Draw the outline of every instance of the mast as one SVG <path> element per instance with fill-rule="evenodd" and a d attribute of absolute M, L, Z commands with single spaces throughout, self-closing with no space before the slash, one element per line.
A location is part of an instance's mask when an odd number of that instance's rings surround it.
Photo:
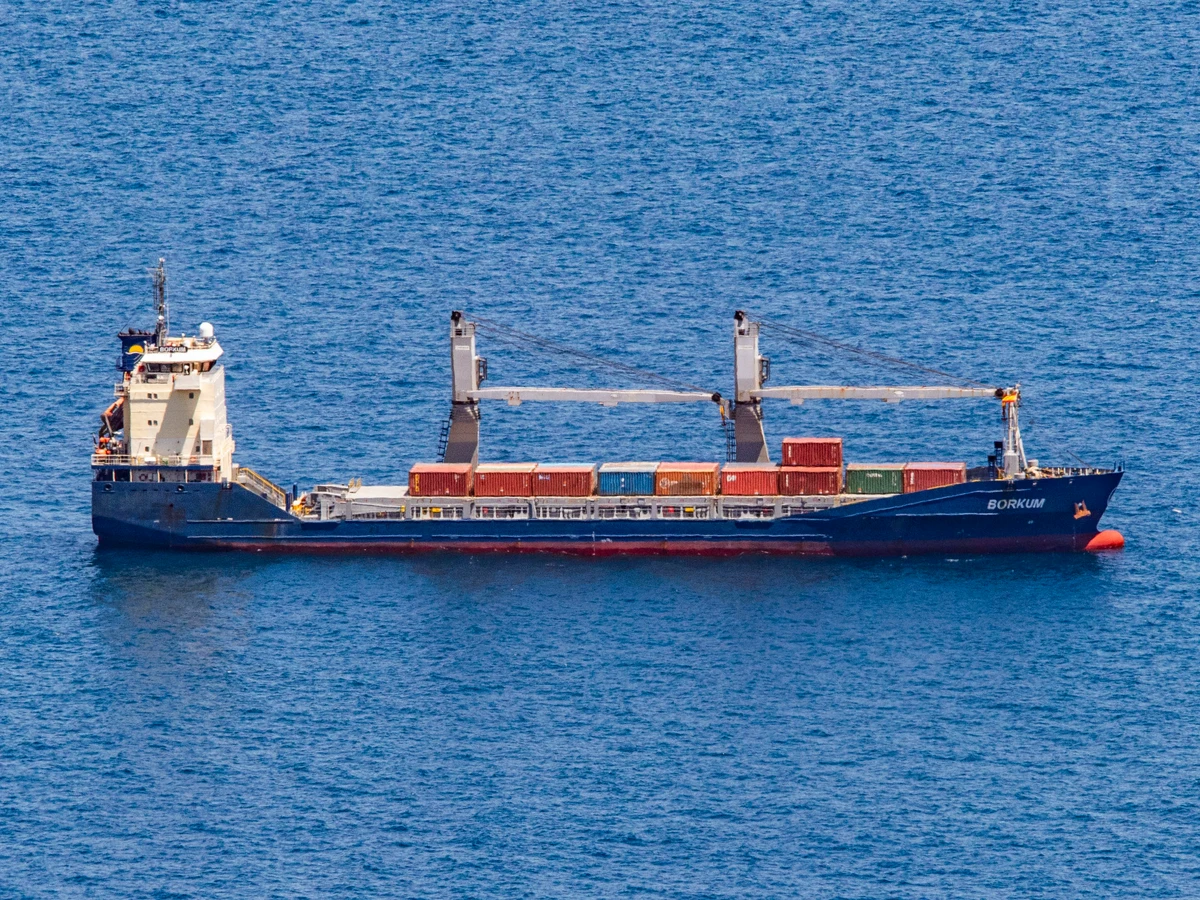
<path fill-rule="evenodd" d="M 1018 409 L 1020 398 L 1020 385 L 1018 384 L 1010 390 L 1005 392 L 1002 398 L 1002 417 L 1006 426 L 1006 433 L 1004 442 L 1003 467 L 1005 477 L 1010 478 L 1021 477 L 1027 467 L 1027 462 L 1018 420 Z"/>
<path fill-rule="evenodd" d="M 161 348 L 165 346 L 165 340 L 169 333 L 169 315 L 166 298 L 165 288 L 166 284 L 165 265 L 165 260 L 160 258 L 156 269 L 152 271 L 154 298 L 155 298 L 156 318 L 155 339 L 156 347 Z"/>
<path fill-rule="evenodd" d="M 470 395 L 478 390 L 480 383 L 486 379 L 487 361 L 476 354 L 475 323 L 466 320 L 461 311 L 454 310 L 451 315 L 450 339 L 451 343 L 452 405 L 447 440 L 443 457 L 443 462 L 478 464 L 480 410 L 478 400 Z"/>
<path fill-rule="evenodd" d="M 763 428 L 761 400 L 754 392 L 760 391 L 769 376 L 770 361 L 759 354 L 759 323 L 750 321 L 742 310 L 735 312 L 734 338 L 735 390 L 735 401 L 733 405 L 734 431 L 737 462 L 771 462 Z"/>

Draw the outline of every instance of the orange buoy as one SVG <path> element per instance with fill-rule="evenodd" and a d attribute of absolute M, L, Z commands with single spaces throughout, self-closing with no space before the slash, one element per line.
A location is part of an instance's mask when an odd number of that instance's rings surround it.
<path fill-rule="evenodd" d="M 1092 552 L 1115 550 L 1123 549 L 1125 542 L 1123 535 L 1118 531 L 1110 529 L 1098 533 L 1085 545 L 1085 550 Z"/>

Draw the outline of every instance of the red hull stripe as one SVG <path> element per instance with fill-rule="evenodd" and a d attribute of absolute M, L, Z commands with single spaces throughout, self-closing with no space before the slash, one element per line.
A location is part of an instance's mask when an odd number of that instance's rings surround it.
<path fill-rule="evenodd" d="M 1099 534 L 1044 535 L 1036 537 L 985 538 L 927 541 L 873 541 L 832 543 L 817 541 L 680 541 L 510 541 L 406 541 L 230 540 L 198 539 L 185 545 L 192 548 L 263 552 L 331 554 L 401 554 L 443 552 L 475 554 L 498 553 L 554 553 L 596 557 L 681 555 L 726 557 L 747 554 L 807 556 L 886 556 L 936 554 L 979 554 L 1013 552 L 1072 551 L 1118 549 L 1124 542 L 1118 531 L 1106 531 Z"/>

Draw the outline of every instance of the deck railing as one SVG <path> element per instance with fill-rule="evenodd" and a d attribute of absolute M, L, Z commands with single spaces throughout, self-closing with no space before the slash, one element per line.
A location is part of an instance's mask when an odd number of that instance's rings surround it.
<path fill-rule="evenodd" d="M 142 467 L 214 466 L 214 456 L 208 455 L 197 455 L 191 456 L 175 455 L 152 457 L 133 456 L 109 453 L 102 453 L 98 452 L 91 455 L 91 465 L 96 466 Z"/>

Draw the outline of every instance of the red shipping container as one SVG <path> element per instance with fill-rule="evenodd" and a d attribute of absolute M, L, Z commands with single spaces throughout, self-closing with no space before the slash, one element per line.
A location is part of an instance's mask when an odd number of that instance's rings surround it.
<path fill-rule="evenodd" d="M 785 495 L 835 495 L 840 493 L 842 484 L 842 469 L 838 467 L 785 467 L 779 469 L 779 493 Z"/>
<path fill-rule="evenodd" d="M 966 479 L 966 462 L 949 463 L 933 462 L 907 463 L 904 468 L 904 493 L 910 493 L 945 486 L 964 483 Z"/>
<path fill-rule="evenodd" d="M 535 496 L 548 497 L 586 497 L 595 493 L 596 469 L 594 465 L 549 465 L 539 464 L 533 475 L 533 491 Z"/>
<path fill-rule="evenodd" d="M 479 497 L 529 497 L 533 495 L 533 474 L 537 467 L 536 463 L 494 463 L 492 464 L 480 464 L 475 467 L 474 482 L 474 496 Z"/>
<path fill-rule="evenodd" d="M 409 494 L 415 497 L 452 496 L 463 497 L 470 495 L 472 481 L 472 468 L 470 464 L 418 463 L 411 467 L 409 474 Z"/>
<path fill-rule="evenodd" d="M 779 467 L 770 464 L 748 463 L 729 463 L 721 469 L 721 491 L 724 495 L 735 496 L 767 496 L 779 494 Z"/>
<path fill-rule="evenodd" d="M 672 463 L 659 463 L 655 478 L 656 494 L 667 496 L 716 495 L 720 467 L 718 463 Z"/>
<path fill-rule="evenodd" d="M 843 438 L 785 438 L 782 445 L 782 465 L 786 467 L 819 467 L 823 468 L 840 467 L 843 461 Z"/>

